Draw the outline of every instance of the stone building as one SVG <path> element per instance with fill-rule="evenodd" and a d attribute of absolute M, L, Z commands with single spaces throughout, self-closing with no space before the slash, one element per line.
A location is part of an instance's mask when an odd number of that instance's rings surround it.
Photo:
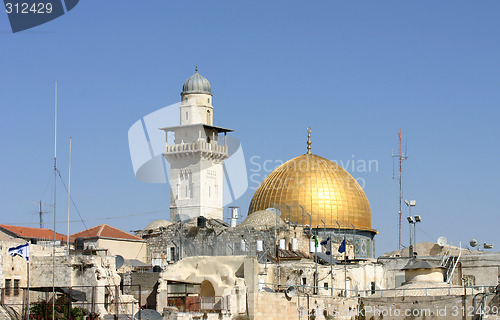
<path fill-rule="evenodd" d="M 95 250 L 105 250 L 107 255 L 114 256 L 119 255 L 128 260 L 138 260 L 142 262 L 147 262 L 146 256 L 147 252 L 146 244 L 143 239 L 111 226 L 104 224 L 102 224 L 74 234 L 70 236 L 71 241 L 75 242 L 75 250 L 84 250 L 88 249 Z"/>
<path fill-rule="evenodd" d="M 0 240 L 9 240 L 16 239 L 23 240 L 32 244 L 39 244 L 52 245 L 55 235 L 55 240 L 58 245 L 67 242 L 67 238 L 64 234 L 54 233 L 52 230 L 43 228 L 37 228 L 20 226 L 6 225 L 0 225 Z"/>

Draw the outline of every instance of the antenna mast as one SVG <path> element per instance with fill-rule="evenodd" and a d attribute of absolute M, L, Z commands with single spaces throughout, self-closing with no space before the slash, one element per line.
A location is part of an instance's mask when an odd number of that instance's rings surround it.
<path fill-rule="evenodd" d="M 401 228 L 402 208 L 403 194 L 402 171 L 402 162 L 408 158 L 408 157 L 402 150 L 402 130 L 400 129 L 398 133 L 399 143 L 399 154 L 394 154 L 394 151 L 392 157 L 398 158 L 399 162 L 399 172 L 398 177 L 393 177 L 393 179 L 397 179 L 398 180 L 399 188 L 399 201 L 398 224 L 398 250 L 402 249 L 401 248 Z"/>
<path fill-rule="evenodd" d="M 56 208 L 57 174 L 57 80 L 55 83 L 55 106 L 54 129 L 54 210 L 53 219 L 54 217 L 53 226 L 54 230 L 53 231 L 53 242 L 52 263 L 52 306 L 52 319 L 55 319 L 55 262 L 56 230 Z"/>
<path fill-rule="evenodd" d="M 39 217 L 39 227 L 42 228 L 43 228 L 43 214 L 48 212 L 46 212 L 42 211 L 42 206 L 52 206 L 52 204 L 50 204 L 42 203 L 41 199 L 39 202 L 32 202 L 34 203 L 38 205 L 39 205 L 39 213 L 38 211 Z"/>

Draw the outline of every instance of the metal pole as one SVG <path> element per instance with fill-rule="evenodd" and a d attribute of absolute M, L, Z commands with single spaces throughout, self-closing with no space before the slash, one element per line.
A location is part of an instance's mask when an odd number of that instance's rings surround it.
<path fill-rule="evenodd" d="M 320 221 L 323 223 L 324 227 L 324 235 L 326 235 L 326 225 L 324 221 L 322 220 Z"/>
<path fill-rule="evenodd" d="M 345 234 L 344 239 L 345 243 L 344 258 L 344 266 L 345 284 L 345 297 L 347 297 L 347 247 L 346 238 L 347 230 L 345 230 Z"/>
<path fill-rule="evenodd" d="M 91 313 L 93 314 L 95 311 L 95 286 L 92 286 L 91 291 Z"/>
<path fill-rule="evenodd" d="M 183 245 L 182 226 L 182 220 L 180 220 L 180 229 L 179 233 L 180 237 L 179 256 L 179 262 L 182 258 Z"/>
<path fill-rule="evenodd" d="M 317 258 L 317 254 L 318 248 L 317 244 L 318 240 L 317 237 L 318 237 L 316 233 L 315 250 L 314 254 L 315 258 L 315 269 L 314 286 L 314 293 L 317 294 L 318 294 L 318 273 Z"/>
<path fill-rule="evenodd" d="M 333 298 L 333 263 L 332 259 L 333 261 L 332 255 L 333 257 L 332 244 L 333 238 L 333 234 L 334 233 L 330 232 L 330 265 L 331 283 L 331 295 Z"/>
<path fill-rule="evenodd" d="M 338 223 L 339 222 L 335 220 L 335 221 L 338 226 L 338 233 L 340 237 L 341 235 L 340 224 Z"/>
<path fill-rule="evenodd" d="M 42 203 L 40 199 L 39 206 L 39 214 L 40 226 L 40 230 L 43 226 L 42 221 Z"/>
<path fill-rule="evenodd" d="M 54 142 L 55 140 L 54 147 L 54 214 L 53 229 L 54 227 L 53 234 L 53 250 L 52 255 L 53 253 L 52 270 L 52 285 L 53 289 L 52 291 L 53 295 L 52 310 L 52 319 L 55 319 L 55 300 L 56 296 L 55 291 L 55 256 L 56 234 L 56 194 L 57 188 L 56 184 L 57 180 L 57 80 L 55 83 L 55 111 L 54 134 Z"/>
<path fill-rule="evenodd" d="M 275 224 L 275 244 L 274 242 L 275 247 L 275 251 L 277 264 L 276 269 L 277 267 L 277 273 L 278 291 L 280 287 L 280 267 L 279 252 L 279 248 L 277 244 L 279 234 L 278 229 L 278 216 L 279 218 L 278 212 L 281 213 L 281 212 L 278 206 L 276 206 L 273 202 L 272 206 L 276 209 Z"/>
<path fill-rule="evenodd" d="M 412 237 L 412 224 L 411 220 L 408 220 L 409 224 L 409 254 L 410 260 L 413 256 Z M 409 219 L 411 216 L 411 205 L 406 204 L 408 205 L 409 213 Z"/>
<path fill-rule="evenodd" d="M 416 249 L 416 220 L 415 223 L 413 225 L 413 236 L 414 252 Z"/>
<path fill-rule="evenodd" d="M 68 193 L 67 222 L 67 254 L 69 257 L 70 253 L 70 226 L 70 203 L 71 195 L 70 197 L 71 185 L 71 154 L 72 140 L 70 136 L 69 149 L 69 164 L 68 185 Z"/>
<path fill-rule="evenodd" d="M 139 320 L 143 319 L 142 318 L 142 315 L 140 311 L 141 311 L 141 291 L 142 293 L 141 289 L 141 285 L 137 285 L 139 286 L 139 306 L 138 304 Z"/>
<path fill-rule="evenodd" d="M 30 278 L 30 273 L 29 260 L 27 263 L 27 319 L 29 320 L 30 318 L 30 283 L 29 276 Z"/>
<path fill-rule="evenodd" d="M 356 256 L 356 252 L 355 237 L 355 230 L 356 230 L 354 225 L 351 223 L 352 228 L 353 226 L 353 258 L 354 260 Z"/>
<path fill-rule="evenodd" d="M 304 229 L 305 223 L 304 211 L 305 211 L 303 207 L 301 206 L 303 205 L 299 205 L 299 206 L 302 210 L 302 226 Z"/>
<path fill-rule="evenodd" d="M 290 207 L 286 204 L 282 204 L 287 207 L 288 211 L 288 228 L 290 231 L 291 217 L 291 211 Z"/>
<path fill-rule="evenodd" d="M 68 319 L 69 319 L 73 318 L 71 316 L 72 304 L 71 298 L 72 300 L 72 286 L 69 287 L 68 303 L 67 301 L 68 305 Z"/>

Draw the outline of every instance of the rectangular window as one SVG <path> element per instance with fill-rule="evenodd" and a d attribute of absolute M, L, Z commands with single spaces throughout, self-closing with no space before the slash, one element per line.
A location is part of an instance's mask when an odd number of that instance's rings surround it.
<path fill-rule="evenodd" d="M 188 112 L 185 112 L 185 119 L 188 120 Z"/>
<path fill-rule="evenodd" d="M 172 261 L 173 261 L 177 260 L 175 258 L 175 247 L 171 247 L 170 250 L 170 257 Z"/>
<path fill-rule="evenodd" d="M 20 292 L 19 288 L 20 280 L 16 279 L 14 281 L 14 292 L 13 290 L 14 296 L 19 296 L 19 292 Z"/>
<path fill-rule="evenodd" d="M 302 285 L 306 285 L 307 283 L 307 278 L 303 277 L 305 278 L 302 278 Z"/>
<path fill-rule="evenodd" d="M 11 291 L 12 287 L 11 279 L 5 279 L 5 294 L 6 296 L 10 296 L 11 295 Z"/>
<path fill-rule="evenodd" d="M 324 289 L 328 289 L 329 286 L 327 282 L 325 282 L 324 285 Z"/>

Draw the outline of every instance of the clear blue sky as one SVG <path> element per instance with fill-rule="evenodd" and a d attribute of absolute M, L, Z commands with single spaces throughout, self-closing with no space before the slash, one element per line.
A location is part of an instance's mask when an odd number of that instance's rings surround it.
<path fill-rule="evenodd" d="M 135 180 L 128 148 L 127 131 L 134 122 L 157 109 L 179 101 L 182 83 L 193 73 L 195 64 L 213 85 L 215 124 L 236 129 L 233 135 L 241 141 L 247 160 L 258 155 L 261 160 L 285 161 L 306 152 L 306 126 L 313 127 L 313 152 L 331 160 L 377 160 L 379 169 L 366 172 L 349 171 L 366 182 L 365 191 L 371 204 L 374 226 L 380 233 L 377 237 L 377 255 L 397 248 L 397 184 L 393 178 L 391 150 L 397 147 L 397 132 L 401 126 L 407 141 L 410 158 L 405 162 L 405 198 L 418 200 L 414 212 L 424 218 L 417 231 L 418 241 L 434 241 L 442 235 L 455 244 L 473 238 L 500 246 L 498 227 L 499 160 L 500 48 L 500 2 L 496 1 L 215 1 L 147 1 L 133 2 L 82 0 L 72 11 L 53 21 L 28 31 L 12 34 L 5 11 L 0 12 L 0 144 L 1 152 L 0 186 L 1 224 L 37 225 L 36 206 L 29 201 L 53 202 L 53 124 L 54 80 L 59 82 L 58 162 L 61 173 L 67 181 L 69 136 L 73 137 L 72 195 L 88 227 L 106 223 L 128 231 L 143 228 L 153 219 L 168 218 L 169 185 L 146 184 Z M 62 187 L 58 190 L 58 232 L 65 233 L 66 196 Z M 254 190 L 250 189 L 237 203 L 245 215 Z M 71 233 L 84 229 L 83 223 L 72 223 Z M 404 222 L 403 244 L 408 244 L 407 226 Z M 72 220 L 80 219 L 72 208 Z"/>

